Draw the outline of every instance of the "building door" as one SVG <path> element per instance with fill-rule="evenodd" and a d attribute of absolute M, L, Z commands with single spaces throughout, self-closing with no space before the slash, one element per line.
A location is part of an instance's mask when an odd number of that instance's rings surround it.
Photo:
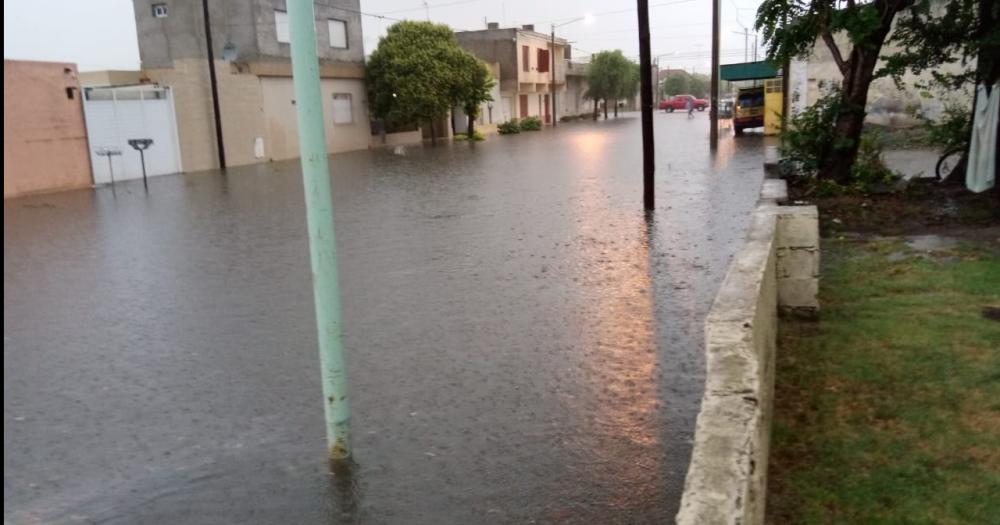
<path fill-rule="evenodd" d="M 147 85 L 142 86 L 95 88 L 85 88 L 83 102 L 94 184 L 111 183 L 111 173 L 108 163 L 108 157 L 97 153 L 112 150 L 121 153 L 110 157 L 115 181 L 142 178 L 142 166 L 139 152 L 129 146 L 128 139 L 152 139 L 153 143 L 144 153 L 147 176 L 154 176 L 176 173 L 182 171 L 171 88 Z"/>
<path fill-rule="evenodd" d="M 544 120 L 546 124 L 551 123 L 550 100 L 550 94 L 546 94 L 544 97 Z"/>
<path fill-rule="evenodd" d="M 522 93 L 519 97 L 520 108 L 519 112 L 520 118 L 526 118 L 528 115 L 528 96 Z"/>

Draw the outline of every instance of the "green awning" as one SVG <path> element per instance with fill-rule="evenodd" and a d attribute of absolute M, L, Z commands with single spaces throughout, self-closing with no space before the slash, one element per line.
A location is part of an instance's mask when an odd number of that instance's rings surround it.
<path fill-rule="evenodd" d="M 720 79 L 727 81 L 759 80 L 764 79 L 774 78 L 778 76 L 778 70 L 771 63 L 764 61 L 754 62 L 720 65 Z"/>

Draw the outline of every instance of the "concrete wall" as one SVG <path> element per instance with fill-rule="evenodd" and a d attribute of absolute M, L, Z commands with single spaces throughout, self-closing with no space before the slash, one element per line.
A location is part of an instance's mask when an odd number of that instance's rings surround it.
<path fill-rule="evenodd" d="M 517 29 L 505 29 L 457 32 L 454 36 L 461 47 L 469 51 L 488 64 L 499 63 L 501 83 L 500 89 L 503 93 L 517 90 L 518 68 L 518 58 L 516 45 Z"/>
<path fill-rule="evenodd" d="M 237 62 L 242 63 L 258 61 L 282 61 L 290 59 L 290 45 L 277 42 L 274 10 L 286 10 L 286 0 L 213 0 L 209 5 L 215 57 L 221 59 L 227 43 L 235 47 Z M 161 0 L 133 0 L 141 58 L 144 69 L 170 68 L 175 60 L 207 58 L 202 5 L 201 1 L 167 2 L 169 16 L 156 19 L 152 14 L 152 4 L 165 3 Z M 319 59 L 325 62 L 347 62 L 362 64 L 364 60 L 359 0 L 329 0 L 315 3 L 317 48 Z M 348 49 L 330 48 L 328 19 L 344 20 L 347 24 Z"/>
<path fill-rule="evenodd" d="M 79 72 L 79 80 L 82 87 L 114 86 L 118 86 L 138 84 L 141 82 L 141 73 L 137 70 L 102 70 L 98 71 Z"/>
<path fill-rule="evenodd" d="M 818 216 L 813 206 L 778 206 L 784 195 L 783 181 L 767 181 L 744 244 L 732 262 L 705 322 L 706 348 L 706 381 L 701 410 L 697 419 L 694 448 L 677 521 L 678 525 L 755 525 L 764 523 L 764 517 L 773 399 L 774 370 L 779 306 L 796 309 L 816 306 L 815 297 L 802 297 L 804 304 L 783 302 L 796 299 L 796 295 L 782 296 L 781 290 L 793 276 L 809 274 L 818 266 Z M 808 247 L 800 256 L 788 257 L 791 248 Z"/>
<path fill-rule="evenodd" d="M 217 0 L 209 3 L 222 124 L 227 165 L 235 166 L 270 160 L 298 157 L 297 130 L 291 92 L 290 44 L 277 42 L 274 10 L 286 10 L 285 0 Z M 182 162 L 186 172 L 217 168 L 218 160 L 201 2 L 167 2 L 168 17 L 158 19 L 152 15 L 152 5 L 158 0 L 134 0 L 137 27 L 144 78 L 173 89 Z M 315 4 L 318 55 L 320 59 L 329 152 L 334 153 L 367 148 L 371 142 L 364 80 L 364 61 L 358 0 L 332 0 Z M 353 124 L 334 126 L 332 122 L 332 92 L 351 94 L 354 118 Z M 348 49 L 330 48 L 329 19 L 347 21 Z M 235 47 L 235 56 L 229 61 L 224 60 L 226 44 Z M 260 142 L 263 146 L 263 155 L 257 147 Z"/>
<path fill-rule="evenodd" d="M 572 75 L 567 77 L 566 90 L 560 94 L 557 103 L 557 111 L 560 117 L 577 116 L 593 113 L 593 102 L 584 97 L 587 87 L 586 77 L 582 76 L 574 76 Z"/>
<path fill-rule="evenodd" d="M 298 156 L 297 130 L 289 64 L 277 62 L 238 64 L 216 61 L 220 106 L 227 164 L 235 166 L 270 160 L 294 158 Z M 148 69 L 143 72 L 151 81 L 173 88 L 182 161 L 185 171 L 196 171 L 216 168 L 218 163 L 207 63 L 197 59 L 173 60 L 174 68 Z M 327 65 L 321 68 L 323 101 L 329 152 L 336 153 L 368 148 L 371 141 L 367 107 L 367 98 L 363 80 L 363 67 L 347 65 Z M 332 125 L 332 96 L 334 92 L 351 94 L 354 111 L 354 123 L 350 125 Z M 264 142 L 264 156 L 256 156 L 255 143 L 259 138 Z"/>
<path fill-rule="evenodd" d="M 373 148 L 384 147 L 390 147 L 413 144 L 418 144 L 423 140 L 422 133 L 419 129 L 414 131 L 391 133 L 386 133 L 384 142 L 382 136 L 378 135 L 372 135 L 370 139 L 369 147 Z"/>
<path fill-rule="evenodd" d="M 904 89 L 899 89 L 891 78 L 879 78 L 871 84 L 868 97 L 866 121 L 878 125 L 900 128 L 920 125 L 921 121 L 915 117 L 918 112 L 933 120 L 939 118 L 946 104 L 950 102 L 964 105 L 971 108 L 973 97 L 973 90 L 954 90 L 944 94 L 937 92 L 931 94 L 916 85 L 934 79 L 931 70 L 920 75 L 904 74 Z M 790 82 L 792 86 L 791 104 L 793 113 L 801 111 L 806 105 L 810 105 L 842 82 L 843 76 L 837 67 L 827 46 L 821 39 L 817 39 L 812 53 L 806 61 L 794 61 L 790 68 Z M 941 73 L 954 73 L 976 68 L 974 60 L 965 66 L 958 64 L 947 64 L 934 70 Z M 851 47 L 845 34 L 835 36 L 842 54 L 846 57 Z M 882 56 L 894 54 L 898 49 L 892 45 L 883 47 Z M 876 70 L 884 65 L 884 61 L 879 60 Z"/>
<path fill-rule="evenodd" d="M 370 122 L 366 103 L 366 93 L 363 81 L 355 79 L 321 79 L 321 91 L 327 148 L 329 153 L 337 153 L 368 148 L 371 141 Z M 267 122 L 264 136 L 265 150 L 265 157 L 270 160 L 280 160 L 298 158 L 299 152 L 296 109 L 294 103 L 294 89 L 292 79 L 287 77 L 259 77 L 262 90 L 263 108 L 262 117 Z M 352 105 L 352 122 L 335 124 L 333 112 L 333 96 L 335 94 L 350 94 Z"/>
<path fill-rule="evenodd" d="M 90 187 L 92 181 L 88 145 L 82 107 L 82 97 L 75 64 L 43 62 L 4 60 L 4 198 L 32 193 Z"/>

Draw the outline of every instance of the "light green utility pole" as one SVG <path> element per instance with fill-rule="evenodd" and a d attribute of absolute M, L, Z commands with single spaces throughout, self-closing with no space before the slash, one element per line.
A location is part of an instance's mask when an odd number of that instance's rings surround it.
<path fill-rule="evenodd" d="M 287 0 L 294 89 L 296 101 L 301 162 L 307 217 L 321 373 L 329 457 L 333 461 L 347 460 L 351 455 L 350 422 L 346 374 L 341 336 L 341 314 L 330 177 L 328 166 L 318 63 L 316 48 L 314 6 L 312 0 Z"/>

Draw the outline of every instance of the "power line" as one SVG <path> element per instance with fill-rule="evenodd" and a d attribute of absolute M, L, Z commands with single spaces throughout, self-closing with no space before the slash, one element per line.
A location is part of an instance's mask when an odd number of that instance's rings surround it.
<path fill-rule="evenodd" d="M 595 13 L 590 13 L 593 17 L 622 13 L 635 11 L 637 7 L 631 7 L 627 8 Z M 679 4 L 692 2 L 697 0 L 673 0 L 673 1 L 650 5 L 649 8 L 661 7 Z M 550 24 L 572 19 L 577 17 L 566 17 L 562 18 L 543 22 L 543 24 Z"/>
<path fill-rule="evenodd" d="M 459 1 L 448 2 L 437 4 L 428 4 L 417 7 L 386 11 L 379 13 L 380 15 L 400 13 L 416 11 L 421 11 L 427 9 L 432 9 L 452 6 L 487 1 L 485 0 L 457 0 Z"/>

